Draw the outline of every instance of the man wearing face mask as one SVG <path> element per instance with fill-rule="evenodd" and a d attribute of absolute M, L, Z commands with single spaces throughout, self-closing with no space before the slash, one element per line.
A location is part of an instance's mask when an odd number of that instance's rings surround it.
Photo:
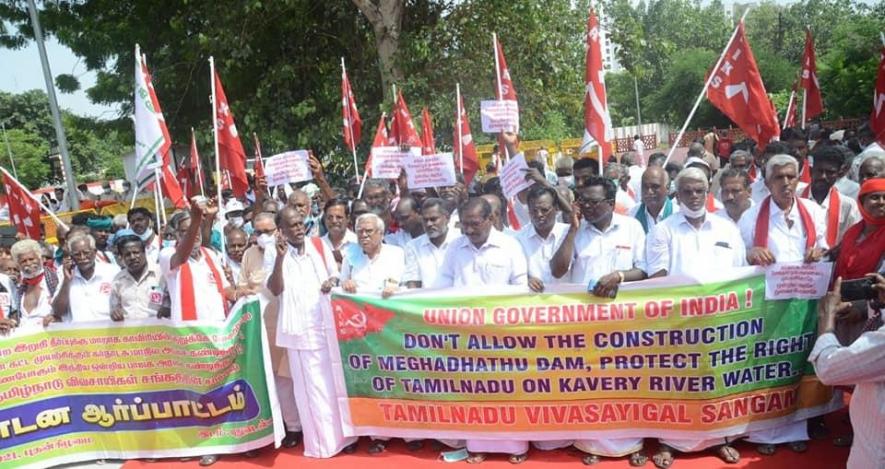
<path fill-rule="evenodd" d="M 699 279 L 709 278 L 732 268 L 746 265 L 746 249 L 738 229 L 733 223 L 718 216 L 708 213 L 705 205 L 709 187 L 709 180 L 706 173 L 697 168 L 686 168 L 681 171 L 676 179 L 677 195 L 680 211 L 657 225 L 647 239 L 648 269 L 651 278 L 671 275 L 683 275 Z M 736 463 L 740 457 L 739 452 L 729 444 L 736 436 L 703 440 L 683 439 L 662 439 L 659 451 L 653 457 L 656 467 L 669 467 L 673 461 L 673 451 L 694 452 L 719 445 L 718 456 L 728 463 Z"/>
<path fill-rule="evenodd" d="M 68 237 L 66 241 L 66 249 L 71 259 L 71 263 L 65 262 L 63 280 L 55 294 L 52 304 L 54 318 L 59 321 L 70 315 L 70 322 L 80 322 L 104 320 L 110 319 L 110 297 L 114 278 L 120 269 L 114 264 L 96 262 L 95 240 L 91 235 L 79 233 Z"/>
<path fill-rule="evenodd" d="M 159 254 L 162 247 L 162 243 L 159 237 L 154 233 L 153 226 L 154 215 L 148 209 L 141 207 L 137 207 L 130 209 L 127 213 L 127 217 L 130 229 L 138 236 L 140 237 L 145 244 L 147 258 L 155 261 L 159 258 Z"/>
<path fill-rule="evenodd" d="M 235 199 L 231 199 L 225 206 L 224 216 L 227 221 L 226 229 L 233 228 L 237 228 L 241 229 L 245 225 L 244 212 L 244 207 L 243 203 Z"/>
<path fill-rule="evenodd" d="M 19 266 L 21 273 L 21 281 L 15 296 L 18 327 L 39 328 L 53 321 L 51 298 L 58 289 L 59 280 L 55 273 L 44 268 L 42 247 L 38 242 L 30 239 L 25 239 L 17 242 L 12 246 L 11 251 L 12 258 Z"/>

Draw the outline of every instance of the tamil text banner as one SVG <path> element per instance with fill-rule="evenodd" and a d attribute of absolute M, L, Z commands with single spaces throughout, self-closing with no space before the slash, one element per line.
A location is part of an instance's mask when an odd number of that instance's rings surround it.
<path fill-rule="evenodd" d="M 838 406 L 830 389 L 819 384 L 806 360 L 816 338 L 816 304 L 809 300 L 765 301 L 763 271 L 749 268 L 724 280 L 701 285 L 675 279 L 657 279 L 622 288 L 615 300 L 592 297 L 581 286 L 567 287 L 560 293 L 531 294 L 526 292 L 447 290 L 395 296 L 385 300 L 376 295 L 334 295 L 330 312 L 336 326 L 331 332 L 337 391 L 347 434 L 399 437 L 542 440 L 631 437 L 712 438 L 736 435 L 751 430 L 769 428 L 828 411 Z"/>
<path fill-rule="evenodd" d="M 456 182 L 455 168 L 452 153 L 437 154 L 417 156 L 408 156 L 403 162 L 407 177 L 407 184 L 410 189 L 428 188 L 433 187 L 453 186 Z"/>
<path fill-rule="evenodd" d="M 305 150 L 298 150 L 282 153 L 268 158 L 263 162 L 266 180 L 269 187 L 277 186 L 290 183 L 296 183 L 311 180 L 313 176 L 309 166 L 309 153 Z"/>
<path fill-rule="evenodd" d="M 224 323 L 197 321 L 186 324 L 160 320 L 71 324 L 30 331 L 19 331 L 12 336 L 0 338 L 0 450 L 0 468 L 38 468 L 86 460 L 177 457 L 237 453 L 273 444 L 280 436 L 282 422 L 269 403 L 275 402 L 275 389 L 269 387 L 265 364 L 267 358 L 259 300 L 241 301 Z"/>

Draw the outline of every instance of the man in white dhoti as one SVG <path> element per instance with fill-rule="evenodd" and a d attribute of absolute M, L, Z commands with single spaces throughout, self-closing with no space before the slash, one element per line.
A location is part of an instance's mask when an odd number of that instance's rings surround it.
<path fill-rule="evenodd" d="M 474 198 L 469 200 L 460 210 L 459 214 L 463 236 L 455 240 L 447 250 L 440 273 L 434 286 L 439 288 L 452 287 L 469 287 L 504 285 L 519 285 L 527 287 L 527 262 L 523 255 L 513 255 L 522 251 L 519 242 L 492 227 L 492 206 L 483 198 Z M 518 464 L 527 460 L 528 442 L 517 440 L 467 440 L 467 449 L 471 454 L 468 463 L 481 463 L 489 452 L 509 454 L 510 463 Z"/>
<path fill-rule="evenodd" d="M 278 235 L 275 247 L 277 254 L 267 285 L 273 295 L 280 297 L 278 329 L 275 340 L 278 346 L 287 347 L 294 391 L 294 396 L 302 426 L 305 457 L 330 458 L 357 441 L 354 437 L 344 437 L 338 405 L 335 397 L 334 384 L 329 365 L 331 361 L 324 330 L 330 326 L 324 322 L 322 303 L 329 300 L 325 296 L 338 281 L 338 270 L 334 259 L 321 244 L 305 243 L 305 228 L 303 216 L 293 208 L 286 207 L 277 214 Z"/>

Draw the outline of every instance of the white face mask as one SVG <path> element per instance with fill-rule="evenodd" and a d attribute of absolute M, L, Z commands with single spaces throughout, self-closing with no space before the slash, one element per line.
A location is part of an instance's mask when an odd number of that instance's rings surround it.
<path fill-rule="evenodd" d="M 243 217 L 232 217 L 228 219 L 228 223 L 233 226 L 237 228 L 241 228 L 244 224 L 245 222 Z"/>
<path fill-rule="evenodd" d="M 683 214 L 689 218 L 693 218 L 694 219 L 702 217 L 706 214 L 706 207 L 702 206 L 699 210 L 691 210 L 690 208 L 680 201 L 679 204 L 680 210 Z"/>
<path fill-rule="evenodd" d="M 276 242 L 274 235 L 270 234 L 262 234 L 257 237 L 256 242 L 262 249 L 266 249 L 272 246 Z"/>

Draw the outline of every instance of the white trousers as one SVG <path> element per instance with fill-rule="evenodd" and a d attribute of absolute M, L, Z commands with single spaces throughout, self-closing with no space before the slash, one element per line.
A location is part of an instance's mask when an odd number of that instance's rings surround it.
<path fill-rule="evenodd" d="M 293 384 L 294 397 L 302 427 L 305 457 L 328 458 L 334 456 L 346 447 L 356 441 L 357 437 L 344 437 L 342 429 L 341 418 L 336 398 L 331 368 L 331 359 L 327 348 L 323 347 L 317 350 L 298 350 L 288 349 L 288 355 Z"/>
<path fill-rule="evenodd" d="M 520 455 L 528 452 L 529 446 L 528 441 L 508 440 L 467 440 L 466 445 L 468 451 L 472 453 L 501 453 L 513 455 Z"/>
<path fill-rule="evenodd" d="M 299 432 L 302 428 L 300 421 L 297 407 L 295 402 L 294 393 L 293 382 L 291 378 L 286 377 L 274 376 L 279 403 L 283 421 L 288 432 Z"/>
<path fill-rule="evenodd" d="M 643 438 L 615 438 L 613 439 L 585 440 L 579 440 L 575 441 L 574 446 L 583 452 L 600 456 L 616 458 L 625 456 L 637 452 L 643 448 Z"/>
<path fill-rule="evenodd" d="M 787 424 L 765 430 L 761 430 L 750 432 L 747 439 L 748 442 L 760 444 L 780 444 L 798 441 L 806 441 L 809 439 L 807 431 L 807 420 L 803 420 L 796 422 Z"/>

